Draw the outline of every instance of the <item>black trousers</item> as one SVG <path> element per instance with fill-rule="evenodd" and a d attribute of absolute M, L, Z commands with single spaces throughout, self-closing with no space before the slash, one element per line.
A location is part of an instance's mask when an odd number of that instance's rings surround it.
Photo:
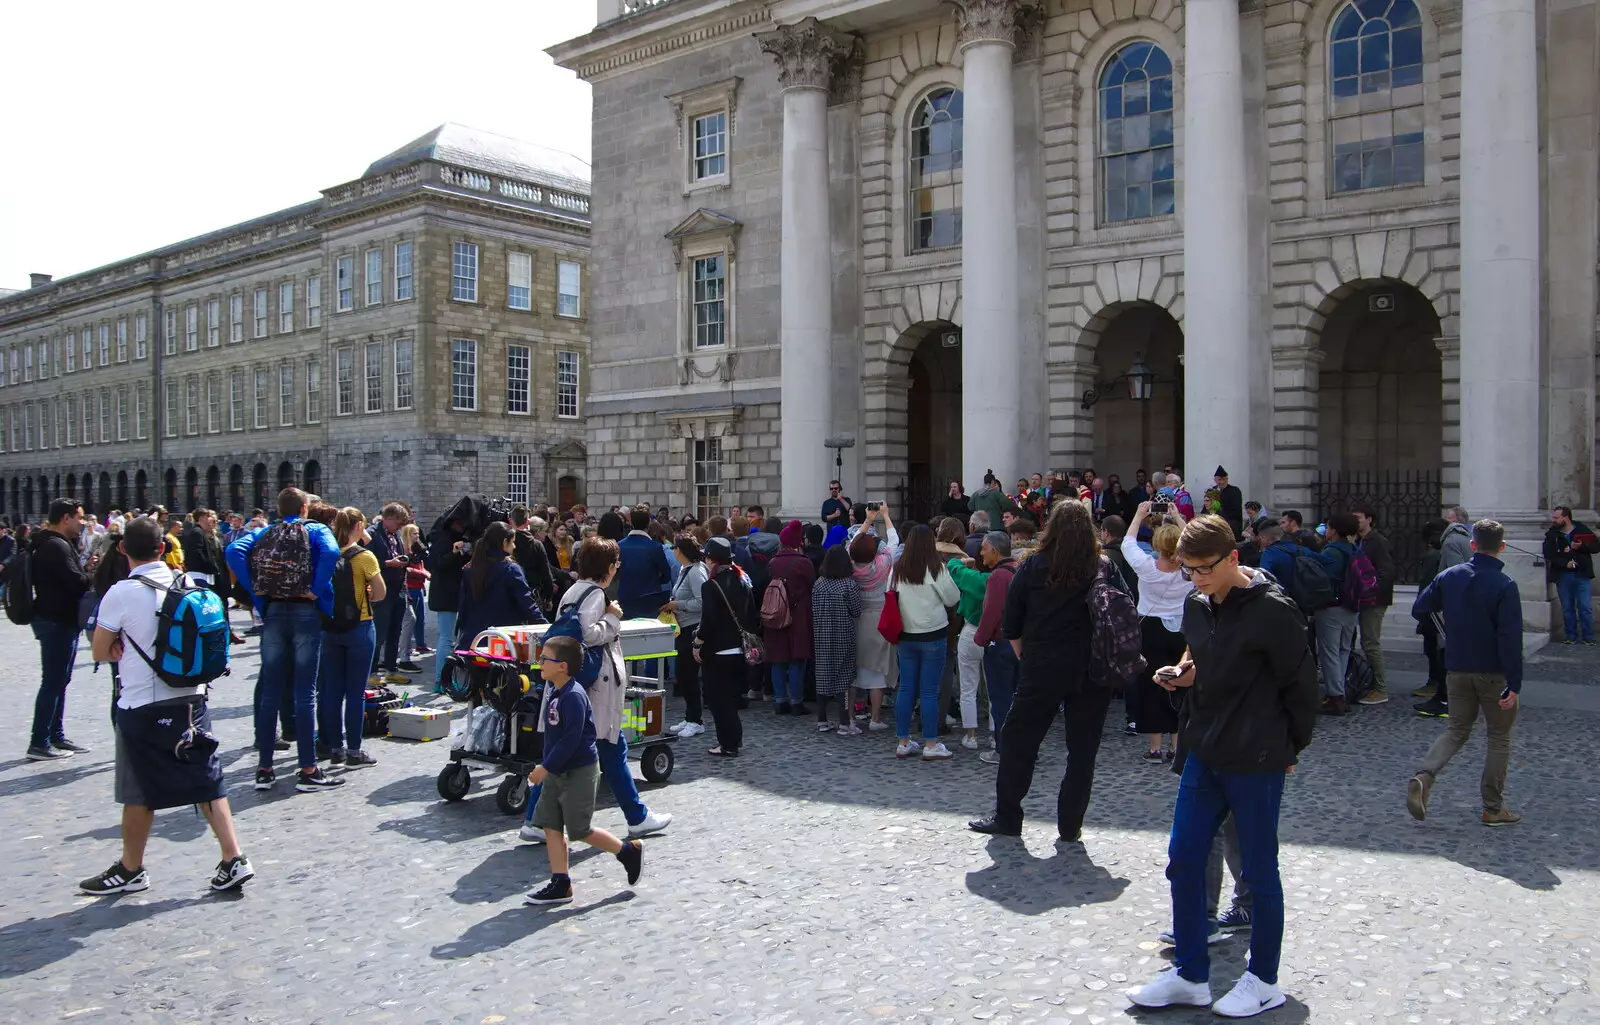
<path fill-rule="evenodd" d="M 743 733 L 737 702 L 748 682 L 747 665 L 742 654 L 724 655 L 705 654 L 701 667 L 705 703 L 712 715 L 716 729 L 718 744 L 722 750 L 732 753 L 738 752 L 742 745 Z"/>
<path fill-rule="evenodd" d="M 681 629 L 676 642 L 677 656 L 675 662 L 678 694 L 685 702 L 684 717 L 686 721 L 699 724 L 703 722 L 703 708 L 700 664 L 693 657 L 692 643 L 698 628 L 691 626 Z"/>
<path fill-rule="evenodd" d="M 1019 827 L 1023 819 L 1022 802 L 1030 788 L 1041 743 L 1054 722 L 1058 710 L 1064 706 L 1067 765 L 1058 794 L 1057 820 L 1059 835 L 1070 840 L 1077 837 L 1089 804 L 1096 760 L 1110 698 L 1110 690 L 1091 685 L 1082 675 L 1046 671 L 1021 680 L 1012 706 L 1002 727 L 996 793 L 996 814 L 1003 824 Z"/>

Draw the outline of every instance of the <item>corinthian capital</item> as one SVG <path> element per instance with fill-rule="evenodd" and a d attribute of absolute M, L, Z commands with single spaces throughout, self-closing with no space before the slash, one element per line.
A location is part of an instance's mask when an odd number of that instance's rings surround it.
<path fill-rule="evenodd" d="M 829 89 L 836 64 L 855 52 L 855 38 L 822 25 L 815 17 L 807 17 L 797 23 L 754 34 L 758 44 L 763 51 L 772 55 L 778 63 L 781 89 Z"/>
<path fill-rule="evenodd" d="M 1038 0 L 946 0 L 955 7 L 958 26 L 958 41 L 961 48 L 981 42 L 998 42 L 1012 45 L 1016 44 L 1019 21 L 1026 17 L 1025 12 L 1030 12 L 1038 7 Z"/>

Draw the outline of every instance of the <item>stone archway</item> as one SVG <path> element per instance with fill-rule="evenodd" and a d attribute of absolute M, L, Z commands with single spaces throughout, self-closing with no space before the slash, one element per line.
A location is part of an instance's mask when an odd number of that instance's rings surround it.
<path fill-rule="evenodd" d="M 1102 476 L 1115 472 L 1130 490 L 1137 469 L 1155 470 L 1166 464 L 1181 464 L 1184 447 L 1182 374 L 1183 330 L 1168 310 L 1152 302 L 1118 303 L 1099 314 L 1107 323 L 1100 330 L 1096 362 L 1100 369 L 1095 401 L 1088 411 L 1093 421 L 1092 464 Z M 1132 399 L 1125 376 L 1138 362 L 1156 375 L 1148 400 Z M 1083 469 L 1078 464 L 1056 469 Z"/>
<path fill-rule="evenodd" d="M 887 500 L 901 520 L 927 520 L 937 507 L 948 479 L 961 477 L 962 447 L 962 360 L 960 328 L 951 320 L 940 318 L 906 325 L 890 348 L 879 379 L 868 381 L 868 405 L 863 414 L 868 439 L 866 493 L 856 500 Z M 1003 475 L 1010 470 L 997 467 L 995 473 Z"/>

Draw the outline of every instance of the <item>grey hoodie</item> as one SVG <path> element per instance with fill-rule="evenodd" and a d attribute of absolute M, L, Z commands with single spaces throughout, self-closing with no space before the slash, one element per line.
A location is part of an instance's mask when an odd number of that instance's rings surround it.
<path fill-rule="evenodd" d="M 777 534 L 760 531 L 751 533 L 748 537 L 748 545 L 753 552 L 760 554 L 769 559 L 776 555 L 780 547 L 780 540 Z"/>
<path fill-rule="evenodd" d="M 1470 561 L 1472 554 L 1470 546 L 1470 530 L 1465 524 L 1452 522 L 1446 528 L 1441 537 L 1441 555 L 1440 566 L 1441 570 Z"/>

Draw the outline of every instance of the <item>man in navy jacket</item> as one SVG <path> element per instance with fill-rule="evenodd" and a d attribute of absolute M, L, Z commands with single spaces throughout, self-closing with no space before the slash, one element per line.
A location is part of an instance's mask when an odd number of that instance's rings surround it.
<path fill-rule="evenodd" d="M 621 560 L 618 572 L 618 599 L 623 609 L 623 618 L 654 618 L 671 595 L 672 576 L 664 548 L 647 533 L 651 517 L 650 506 L 641 504 L 634 507 L 630 513 L 631 532 L 619 542 Z"/>

